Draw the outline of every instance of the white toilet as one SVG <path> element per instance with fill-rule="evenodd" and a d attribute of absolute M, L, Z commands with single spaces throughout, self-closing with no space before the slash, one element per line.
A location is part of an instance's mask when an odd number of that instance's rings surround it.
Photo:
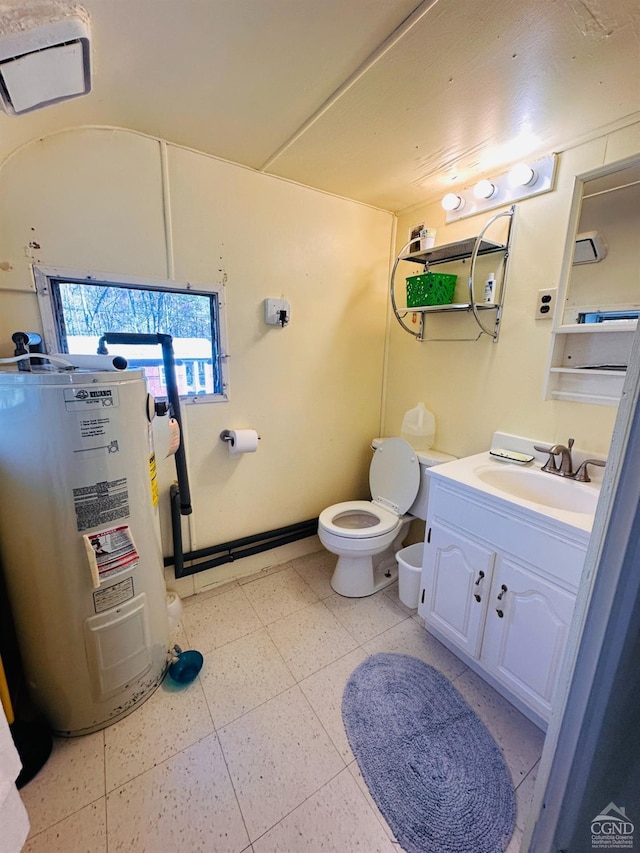
<path fill-rule="evenodd" d="M 362 597 L 370 595 L 394 582 L 399 574 L 395 554 L 401 547 L 409 524 L 414 517 L 426 520 L 428 492 L 428 479 L 426 469 L 440 463 L 453 461 L 455 457 L 434 450 L 416 451 L 401 437 L 373 441 L 376 450 L 370 468 L 369 480 L 372 500 L 343 502 L 333 505 L 322 511 L 319 517 L 318 535 L 325 548 L 339 557 L 330 583 L 335 592 L 347 597 Z"/>

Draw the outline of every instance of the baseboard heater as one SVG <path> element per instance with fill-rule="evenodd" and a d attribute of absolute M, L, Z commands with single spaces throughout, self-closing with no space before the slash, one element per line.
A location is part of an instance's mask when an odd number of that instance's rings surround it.
<path fill-rule="evenodd" d="M 318 527 L 318 517 L 294 524 L 185 553 L 182 549 L 181 521 L 179 508 L 180 500 L 178 489 L 173 485 L 170 490 L 172 527 L 174 552 L 173 556 L 164 558 L 164 567 L 174 566 L 176 578 L 188 576 L 296 541 L 316 534 Z M 186 567 L 185 562 L 192 563 Z"/>

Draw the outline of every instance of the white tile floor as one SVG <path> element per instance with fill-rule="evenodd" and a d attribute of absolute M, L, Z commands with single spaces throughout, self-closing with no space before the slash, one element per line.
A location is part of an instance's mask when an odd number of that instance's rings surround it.
<path fill-rule="evenodd" d="M 502 749 L 517 791 L 518 815 L 509 853 L 518 851 L 543 742 L 542 733 L 447 650 L 425 632 L 418 617 L 398 602 L 396 585 L 367 599 L 345 599 L 332 592 L 329 581 L 336 558 L 324 551 L 294 560 L 275 571 L 185 600 L 181 646 L 201 649 L 206 658 L 201 676 L 187 688 L 176 688 L 167 679 L 151 698 L 127 718 L 100 732 L 81 738 L 55 741 L 52 757 L 37 777 L 21 791 L 33 827 L 25 853 L 113 853 L 117 851 L 159 853 L 246 853 L 387 852 L 400 849 L 368 793 L 343 731 L 340 708 L 343 689 L 350 673 L 368 655 L 387 650 L 416 656 L 441 670 L 478 712 Z"/>

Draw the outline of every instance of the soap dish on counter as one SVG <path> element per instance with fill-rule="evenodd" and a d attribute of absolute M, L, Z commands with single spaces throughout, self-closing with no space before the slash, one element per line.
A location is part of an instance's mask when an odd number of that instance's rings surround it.
<path fill-rule="evenodd" d="M 532 455 L 499 448 L 492 448 L 489 452 L 491 457 L 499 461 L 515 463 L 516 464 L 524 465 L 528 464 L 534 460 L 534 456 Z"/>

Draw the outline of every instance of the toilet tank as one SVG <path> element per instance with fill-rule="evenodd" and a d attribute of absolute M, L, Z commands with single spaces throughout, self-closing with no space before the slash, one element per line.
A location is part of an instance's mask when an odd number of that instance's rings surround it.
<path fill-rule="evenodd" d="M 408 514 L 419 519 L 426 520 L 427 512 L 429 485 L 429 477 L 427 473 L 427 469 L 435 465 L 441 464 L 446 462 L 455 461 L 458 457 L 432 449 L 416 451 L 420 465 L 420 483 L 417 495 L 413 503 L 409 509 Z M 375 450 L 381 443 L 385 439 L 377 438 L 372 441 L 372 446 Z"/>
<path fill-rule="evenodd" d="M 413 503 L 409 509 L 408 514 L 419 519 L 426 520 L 427 514 L 429 483 L 430 478 L 427 472 L 430 467 L 447 462 L 454 461 L 457 457 L 431 449 L 422 451 L 416 451 L 420 465 L 420 483 L 418 493 Z"/>

